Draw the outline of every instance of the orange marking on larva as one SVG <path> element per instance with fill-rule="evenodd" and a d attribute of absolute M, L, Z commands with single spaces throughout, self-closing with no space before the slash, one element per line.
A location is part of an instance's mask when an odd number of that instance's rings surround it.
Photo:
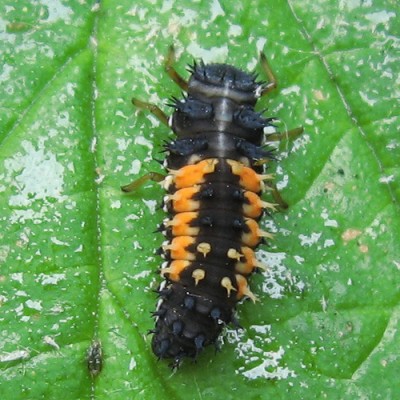
<path fill-rule="evenodd" d="M 248 286 L 248 283 L 246 278 L 239 274 L 236 274 L 235 276 L 238 287 L 238 289 L 237 298 L 240 299 L 245 296 L 249 297 L 254 303 L 258 300 L 256 296 L 252 293 Z"/>
<path fill-rule="evenodd" d="M 242 243 L 248 246 L 253 247 L 257 246 L 260 241 L 261 238 L 264 237 L 271 239 L 273 239 L 273 235 L 271 233 L 264 231 L 260 229 L 258 223 L 254 220 L 250 218 L 246 218 L 245 223 L 246 221 L 246 226 L 249 228 L 250 232 L 244 233 L 242 235 Z"/>
<path fill-rule="evenodd" d="M 170 244 L 163 246 L 164 249 L 170 251 L 170 258 L 176 260 L 195 260 L 195 255 L 187 250 L 187 247 L 191 245 L 195 242 L 195 238 L 188 236 L 179 236 L 173 238 Z"/>
<path fill-rule="evenodd" d="M 254 251 L 249 247 L 243 247 L 242 246 L 241 251 L 243 254 L 244 260 L 242 261 L 238 260 L 238 261 L 235 265 L 235 272 L 237 272 L 243 275 L 247 275 L 253 272 L 258 262 L 256 259 Z"/>
<path fill-rule="evenodd" d="M 253 248 L 257 246 L 260 241 L 261 237 L 258 235 L 259 229 L 260 231 L 258 224 L 255 220 L 249 218 L 247 219 L 246 220 L 246 225 L 249 229 L 251 231 L 244 233 L 246 232 L 243 233 L 241 238 L 243 243 L 244 244 Z"/>
<path fill-rule="evenodd" d="M 168 196 L 168 199 L 172 201 L 172 208 L 175 213 L 187 212 L 191 211 L 195 211 L 199 209 L 200 203 L 198 200 L 193 200 L 193 196 L 199 192 L 200 188 L 199 186 L 192 186 L 194 187 L 189 187 L 181 189 L 177 191 L 173 194 Z"/>
<path fill-rule="evenodd" d="M 169 267 L 163 268 L 161 270 L 161 275 L 163 276 L 168 273 L 168 278 L 173 281 L 178 282 L 180 279 L 180 273 L 190 266 L 190 262 L 186 260 L 173 260 L 169 265 Z"/>
<path fill-rule="evenodd" d="M 195 236 L 199 234 L 200 228 L 198 227 L 194 227 L 190 226 L 191 222 L 198 217 L 198 212 L 186 212 L 180 213 L 175 215 L 172 219 L 165 222 L 164 225 L 167 227 L 171 227 L 171 232 L 173 236 Z"/>
<path fill-rule="evenodd" d="M 261 177 L 261 175 L 257 174 L 252 168 L 246 167 L 241 163 L 234 160 L 227 160 L 227 163 L 231 166 L 232 174 L 239 176 L 239 182 L 242 188 L 250 191 L 255 193 L 259 193 L 264 187 Z"/>
<path fill-rule="evenodd" d="M 263 209 L 263 202 L 260 198 L 256 193 L 249 191 L 245 191 L 244 195 L 248 202 L 248 204 L 244 203 L 243 206 L 243 211 L 245 216 L 248 217 L 253 218 L 257 218 L 262 215 Z"/>
<path fill-rule="evenodd" d="M 213 173 L 218 162 L 218 160 L 214 158 L 201 161 L 196 164 L 184 166 L 178 170 L 174 171 L 170 171 L 174 177 L 174 183 L 176 188 L 179 189 L 193 186 L 205 182 L 205 175 Z"/>

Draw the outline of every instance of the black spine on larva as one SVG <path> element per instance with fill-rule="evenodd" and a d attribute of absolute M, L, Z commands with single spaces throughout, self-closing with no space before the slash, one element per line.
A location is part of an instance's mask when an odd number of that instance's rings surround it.
<path fill-rule="evenodd" d="M 152 342 L 153 352 L 160 358 L 173 358 L 176 364 L 182 357 L 195 357 L 207 345 L 215 342 L 224 326 L 233 320 L 233 313 L 240 292 L 236 263 L 245 256 L 228 256 L 229 251 L 240 254 L 245 242 L 244 235 L 250 231 L 244 211 L 246 201 L 245 190 L 229 164 L 231 160 L 251 168 L 258 173 L 263 169 L 255 162 L 271 158 L 271 153 L 260 147 L 264 137 L 264 129 L 272 121 L 254 110 L 262 83 L 256 81 L 256 76 L 225 64 L 215 64 L 205 65 L 201 63 L 192 65 L 187 94 L 181 101 L 173 97 L 170 105 L 175 109 L 171 121 L 171 126 L 178 138 L 164 146 L 167 152 L 166 167 L 173 172 L 189 165 L 194 165 L 204 160 L 217 160 L 215 171 L 204 176 L 204 181 L 196 183 L 199 189 L 192 199 L 200 204 L 189 225 L 199 229 L 190 235 L 194 242 L 184 250 L 191 256 L 188 266 L 179 273 L 179 277 L 173 277 L 168 267 L 172 261 L 170 248 L 172 241 L 176 236 L 168 222 L 161 227 L 167 238 L 167 244 L 162 252 L 167 266 L 160 270 L 165 279 L 159 290 L 160 299 L 155 313 L 156 325 Z M 167 201 L 166 208 L 170 215 L 170 219 L 179 214 L 172 203 Z M 173 196 L 177 190 L 173 181 L 165 187 L 169 196 Z M 227 277 L 232 285 L 230 290 L 229 284 L 220 284 Z M 253 243 L 248 246 L 253 250 L 259 243 Z M 261 214 L 253 219 L 259 221 Z"/>

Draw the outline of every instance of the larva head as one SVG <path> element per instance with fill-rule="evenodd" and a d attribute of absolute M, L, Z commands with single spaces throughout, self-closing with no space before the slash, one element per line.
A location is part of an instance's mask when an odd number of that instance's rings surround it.
<path fill-rule="evenodd" d="M 254 105 L 258 98 L 256 93 L 261 85 L 256 79 L 256 75 L 252 73 L 248 73 L 227 64 L 205 64 L 202 62 L 198 64 L 196 63 L 189 69 L 192 73 L 191 77 L 189 81 L 188 90 L 189 96 L 192 91 L 200 93 L 208 97 L 220 97 L 225 96 L 239 103 L 244 103 Z"/>

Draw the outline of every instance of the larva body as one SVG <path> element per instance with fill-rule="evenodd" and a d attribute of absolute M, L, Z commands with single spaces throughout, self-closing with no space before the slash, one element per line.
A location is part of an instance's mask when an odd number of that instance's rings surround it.
<path fill-rule="evenodd" d="M 168 174 L 163 183 L 167 193 L 164 199 L 165 210 L 170 214 L 159 228 L 167 237 L 160 251 L 165 260 L 160 271 L 165 280 L 159 290 L 160 299 L 154 313 L 156 320 L 152 344 L 153 353 L 160 358 L 171 358 L 176 365 L 184 357 L 195 357 L 207 345 L 215 343 L 224 326 L 232 321 L 236 303 L 245 296 L 256 300 L 248 286 L 248 276 L 259 266 L 255 257 L 254 250 L 268 233 L 261 230 L 258 223 L 266 207 L 273 208 L 271 204 L 263 202 L 260 197 L 268 175 L 262 175 L 265 163 L 271 159 L 271 153 L 261 147 L 265 135 L 264 128 L 270 125 L 272 118 L 265 118 L 253 109 L 257 100 L 266 90 L 267 84 L 256 81 L 256 76 L 225 64 L 201 64 L 191 66 L 191 75 L 187 85 L 187 95 L 181 100 L 173 99 L 171 106 L 175 109 L 169 121 L 169 125 L 177 136 L 175 140 L 165 145 L 167 153 L 165 164 Z"/>

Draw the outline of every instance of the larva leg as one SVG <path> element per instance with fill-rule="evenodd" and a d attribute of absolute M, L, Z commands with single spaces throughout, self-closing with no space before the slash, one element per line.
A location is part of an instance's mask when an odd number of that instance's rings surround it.
<path fill-rule="evenodd" d="M 146 110 L 153 114 L 157 119 L 165 125 L 169 127 L 167 115 L 157 106 L 151 103 L 144 102 L 135 98 L 132 98 L 132 104 L 136 107 L 140 109 Z"/>
<path fill-rule="evenodd" d="M 159 173 L 153 172 L 148 172 L 148 173 L 141 177 L 128 184 L 121 187 L 121 191 L 128 193 L 134 191 L 144 184 L 145 183 L 150 180 L 156 182 L 160 182 L 164 180 L 165 179 L 165 175 Z"/>
<path fill-rule="evenodd" d="M 264 72 L 267 76 L 268 77 L 268 81 L 263 87 L 260 93 L 260 97 L 264 96 L 265 95 L 276 88 L 277 88 L 277 79 L 264 53 L 260 51 L 260 63 L 262 68 Z"/>
<path fill-rule="evenodd" d="M 260 93 L 260 97 L 264 96 L 271 91 L 277 88 L 278 82 L 277 84 L 277 79 L 264 53 L 260 51 L 260 63 L 262 68 L 264 72 L 268 77 L 268 81 L 263 87 Z M 303 133 L 303 127 L 298 127 L 285 132 L 281 132 L 268 135 L 267 141 L 280 141 L 284 138 L 291 140 L 295 139 Z"/>
<path fill-rule="evenodd" d="M 287 140 L 293 140 L 302 134 L 304 130 L 303 127 L 298 127 L 284 132 L 280 132 L 268 135 L 266 140 L 269 142 Z M 275 184 L 270 185 L 272 191 L 272 195 L 275 201 L 280 207 L 281 209 L 285 210 L 289 208 L 289 206 L 283 198 Z"/>
<path fill-rule="evenodd" d="M 260 62 L 262 69 L 268 78 L 268 82 L 265 84 L 260 93 L 260 97 L 264 96 L 271 91 L 277 88 L 278 84 L 277 79 L 264 53 L 262 51 L 260 54 Z M 268 135 L 266 140 L 269 142 L 277 141 L 281 141 L 284 139 L 291 140 L 295 139 L 303 133 L 303 127 L 298 127 L 288 131 L 275 133 Z M 282 209 L 286 210 L 289 207 L 285 200 L 282 197 L 275 184 L 270 185 L 274 199 Z"/>
<path fill-rule="evenodd" d="M 188 82 L 182 77 L 178 73 L 173 66 L 173 65 L 175 61 L 175 50 L 172 44 L 169 48 L 167 56 L 165 60 L 165 62 L 164 66 L 165 70 L 172 80 L 180 86 L 183 90 L 187 92 L 188 86 Z"/>
<path fill-rule="evenodd" d="M 278 141 L 282 141 L 283 139 L 292 140 L 296 139 L 298 137 L 302 134 L 304 130 L 303 127 L 299 127 L 283 132 L 279 132 L 268 135 L 266 140 L 269 142 Z"/>
<path fill-rule="evenodd" d="M 175 51 L 172 45 L 169 48 L 167 56 L 165 60 L 164 66 L 165 70 L 172 80 L 176 83 L 186 92 L 188 88 L 188 84 L 186 80 L 182 77 L 178 73 L 173 66 L 175 59 Z M 168 118 L 166 114 L 157 106 L 151 103 L 144 102 L 136 98 L 132 98 L 132 104 L 138 108 L 146 110 L 150 112 L 160 120 L 164 125 L 169 126 L 168 122 Z"/>
<path fill-rule="evenodd" d="M 270 188 L 272 189 L 272 195 L 274 199 L 277 204 L 281 209 L 286 210 L 290 207 L 289 206 L 282 196 L 275 184 L 270 184 Z"/>

